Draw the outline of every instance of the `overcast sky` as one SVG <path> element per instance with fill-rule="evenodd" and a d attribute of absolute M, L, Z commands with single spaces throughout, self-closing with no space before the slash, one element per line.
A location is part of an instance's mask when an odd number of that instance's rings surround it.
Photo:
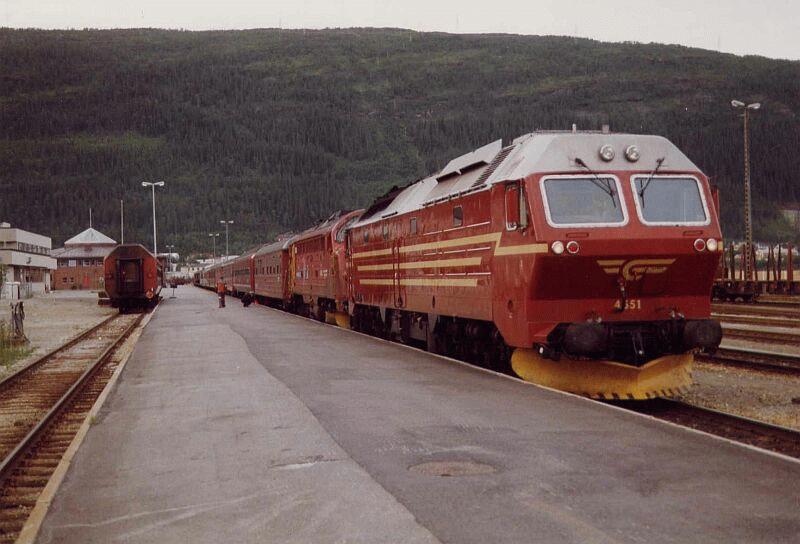
<path fill-rule="evenodd" d="M 0 0 L 0 27 L 76 28 L 118 28 L 149 27 L 194 29 L 373 27 L 393 27 L 462 33 L 484 33 L 491 32 L 544 35 L 572 35 L 607 41 L 628 41 L 674 43 L 740 54 L 755 54 L 778 58 L 800 59 L 800 0 L 585 0 L 515 0 L 471 2 L 467 0 L 402 0 L 380 1 L 358 0 L 85 0 Z"/>

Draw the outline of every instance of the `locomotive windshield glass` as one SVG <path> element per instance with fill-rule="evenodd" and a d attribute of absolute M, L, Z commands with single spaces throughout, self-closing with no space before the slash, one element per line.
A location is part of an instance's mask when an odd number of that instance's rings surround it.
<path fill-rule="evenodd" d="M 695 178 L 663 176 L 665 177 L 636 177 L 633 182 L 635 197 L 637 201 L 637 208 L 641 219 L 648 224 L 681 225 L 699 225 L 708 223 L 708 217 L 698 182 Z"/>
<path fill-rule="evenodd" d="M 543 183 L 543 189 L 549 222 L 556 226 L 570 226 L 574 225 L 593 226 L 624 224 L 626 219 L 620 198 L 618 184 L 614 178 L 606 177 L 582 177 L 562 177 L 545 179 Z"/>

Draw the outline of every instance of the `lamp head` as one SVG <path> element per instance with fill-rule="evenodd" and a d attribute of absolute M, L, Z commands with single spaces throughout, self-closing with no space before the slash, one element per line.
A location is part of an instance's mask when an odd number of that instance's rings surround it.
<path fill-rule="evenodd" d="M 733 100 L 732 99 L 731 104 L 734 108 L 738 108 L 745 107 L 745 103 L 741 101 L 737 100 Z"/>
<path fill-rule="evenodd" d="M 756 110 L 760 109 L 761 105 L 760 103 L 752 103 L 747 106 L 748 109 Z"/>

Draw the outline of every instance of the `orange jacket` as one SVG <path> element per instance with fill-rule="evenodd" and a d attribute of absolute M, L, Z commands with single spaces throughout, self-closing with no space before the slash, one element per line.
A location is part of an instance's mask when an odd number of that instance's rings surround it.
<path fill-rule="evenodd" d="M 226 290 L 225 282 L 221 281 L 217 283 L 217 293 L 220 294 L 224 294 Z"/>

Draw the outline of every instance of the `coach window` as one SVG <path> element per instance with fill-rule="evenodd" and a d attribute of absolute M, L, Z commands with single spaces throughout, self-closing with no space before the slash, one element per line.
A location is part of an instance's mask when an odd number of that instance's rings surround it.
<path fill-rule="evenodd" d="M 453 227 L 459 227 L 463 225 L 463 210 L 462 206 L 457 206 L 453 208 Z"/>
<path fill-rule="evenodd" d="M 365 244 L 369 242 L 369 231 L 365 229 L 364 234 L 364 242 Z"/>
<path fill-rule="evenodd" d="M 412 235 L 417 234 L 417 218 L 411 218 L 410 221 L 410 234 Z"/>
<path fill-rule="evenodd" d="M 382 226 L 382 232 L 383 238 L 384 240 L 388 239 L 389 232 L 389 228 L 388 224 L 384 223 Z"/>

